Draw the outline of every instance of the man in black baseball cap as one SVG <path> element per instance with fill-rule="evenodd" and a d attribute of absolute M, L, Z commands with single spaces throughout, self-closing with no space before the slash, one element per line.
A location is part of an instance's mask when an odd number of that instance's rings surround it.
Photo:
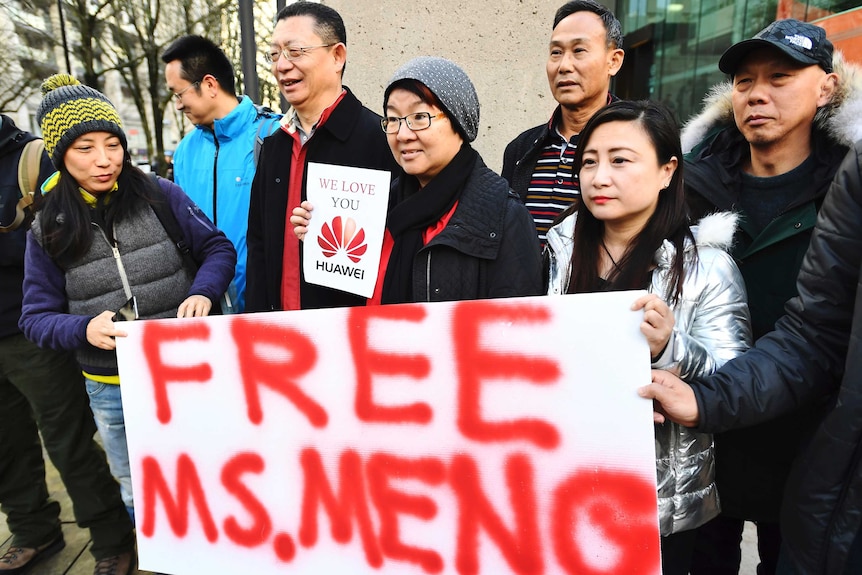
<path fill-rule="evenodd" d="M 718 68 L 731 76 L 731 81 L 720 86 L 701 114 L 688 123 L 683 133 L 687 199 L 694 222 L 709 212 L 733 210 L 742 215 L 731 252 L 745 280 L 755 339 L 767 334 L 783 313 L 785 302 L 796 295 L 796 279 L 820 207 L 841 160 L 862 129 L 862 118 L 847 112 L 853 99 L 862 106 L 862 97 L 849 82 L 842 82 L 846 65 L 833 55 L 833 47 L 821 27 L 789 18 L 774 22 L 753 37 L 730 46 L 720 58 Z M 745 520 L 757 523 L 759 560 L 758 574 L 775 574 L 782 538 L 778 523 L 785 482 L 806 430 L 816 422 L 818 406 L 807 406 L 779 420 L 715 435 L 716 482 L 721 499 L 722 515 L 699 528 L 691 575 L 735 575 L 739 572 L 741 536 Z M 838 120 L 841 109 L 845 120 Z"/>
<path fill-rule="evenodd" d="M 818 26 L 793 19 L 785 19 L 774 22 L 756 34 L 753 38 L 739 42 L 725 51 L 719 62 L 719 70 L 733 76 L 740 63 L 747 54 L 756 48 L 763 47 L 775 47 L 793 60 L 804 65 L 818 65 L 827 73 L 833 72 L 833 45 L 826 37 L 825 30 Z"/>

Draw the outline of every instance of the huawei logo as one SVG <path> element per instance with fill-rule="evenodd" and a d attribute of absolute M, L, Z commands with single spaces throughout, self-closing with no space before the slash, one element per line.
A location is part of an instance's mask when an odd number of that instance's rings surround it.
<path fill-rule="evenodd" d="M 317 239 L 324 255 L 329 258 L 335 255 L 342 250 L 352 262 L 357 263 L 367 250 L 363 228 L 357 228 L 356 222 L 352 218 L 348 218 L 342 223 L 342 216 L 337 216 L 329 223 L 324 223 Z"/>

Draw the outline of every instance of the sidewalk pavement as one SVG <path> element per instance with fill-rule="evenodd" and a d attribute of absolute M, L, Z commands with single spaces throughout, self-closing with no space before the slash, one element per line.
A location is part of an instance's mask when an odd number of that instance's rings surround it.
<path fill-rule="evenodd" d="M 90 540 L 88 531 L 80 528 L 76 525 L 72 511 L 72 504 L 57 471 L 43 452 L 46 463 L 46 469 L 48 490 L 51 497 L 60 502 L 62 527 L 64 537 L 66 545 L 60 552 L 35 566 L 26 575 L 92 575 L 95 565 L 95 561 L 89 551 Z M 4 514 L 0 513 L 0 556 L 4 553 L 11 543 L 11 535 L 7 527 Z M 146 571 L 135 571 L 139 575 L 153 575 Z"/>

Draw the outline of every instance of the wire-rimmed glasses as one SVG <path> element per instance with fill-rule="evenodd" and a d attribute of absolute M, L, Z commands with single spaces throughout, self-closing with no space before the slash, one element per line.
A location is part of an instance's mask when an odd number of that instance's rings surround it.
<path fill-rule="evenodd" d="M 263 52 L 264 59 L 267 64 L 272 64 L 277 63 L 280 57 L 283 56 L 290 61 L 296 60 L 314 49 L 319 48 L 329 47 L 334 44 L 325 44 L 313 46 L 304 46 L 300 47 L 294 46 L 286 46 L 281 48 L 275 47 L 270 47 Z"/>
<path fill-rule="evenodd" d="M 183 96 L 188 91 L 193 88 L 199 87 L 202 81 L 196 81 L 191 84 L 184 89 L 179 92 L 172 93 L 173 98 L 178 102 L 182 102 Z"/>
<path fill-rule="evenodd" d="M 432 119 L 437 119 L 445 116 L 445 112 L 438 112 L 436 115 L 428 112 L 420 112 L 401 117 L 386 117 L 381 120 L 381 126 L 384 132 L 388 134 L 398 134 L 402 121 L 406 123 L 407 127 L 414 132 L 424 130 L 430 127 Z"/>

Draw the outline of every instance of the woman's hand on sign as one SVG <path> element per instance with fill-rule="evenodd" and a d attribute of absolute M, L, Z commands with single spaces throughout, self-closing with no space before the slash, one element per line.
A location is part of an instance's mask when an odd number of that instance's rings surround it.
<path fill-rule="evenodd" d="M 178 308 L 177 316 L 178 318 L 189 317 L 204 317 L 210 314 L 212 303 L 209 298 L 201 295 L 192 295 L 185 299 Z"/>
<path fill-rule="evenodd" d="M 648 294 L 634 301 L 631 310 L 636 311 L 640 309 L 644 309 L 644 318 L 640 328 L 647 340 L 650 348 L 651 357 L 656 358 L 663 352 L 669 341 L 675 322 L 673 312 L 665 302 L 655 294 Z"/>
<path fill-rule="evenodd" d="M 100 314 L 94 317 L 88 322 L 86 332 L 87 341 L 95 347 L 105 350 L 112 350 L 116 348 L 115 337 L 126 337 L 127 333 L 123 331 L 116 329 L 116 325 L 112 320 L 116 312 L 106 310 Z"/>
<path fill-rule="evenodd" d="M 300 206 L 293 209 L 290 219 L 291 224 L 294 226 L 294 232 L 300 241 L 304 240 L 311 217 L 311 212 L 313 209 L 312 203 L 305 201 L 300 204 Z"/>

